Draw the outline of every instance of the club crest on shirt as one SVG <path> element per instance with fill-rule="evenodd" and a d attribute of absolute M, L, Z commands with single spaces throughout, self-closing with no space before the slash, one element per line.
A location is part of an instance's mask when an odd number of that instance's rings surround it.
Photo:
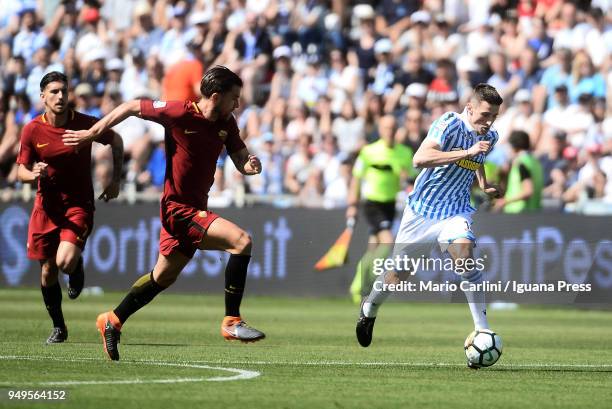
<path fill-rule="evenodd" d="M 226 139 L 228 134 L 227 131 L 223 130 L 221 130 L 218 133 L 218 135 L 224 142 L 225 140 Z"/>
<path fill-rule="evenodd" d="M 154 101 L 153 104 L 153 108 L 157 109 L 164 108 L 166 106 L 166 102 L 164 101 Z"/>

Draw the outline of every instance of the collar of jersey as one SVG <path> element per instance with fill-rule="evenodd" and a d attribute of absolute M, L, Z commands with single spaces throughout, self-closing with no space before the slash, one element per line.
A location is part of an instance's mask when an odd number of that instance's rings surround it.
<path fill-rule="evenodd" d="M 43 112 L 40 117 L 42 122 L 46 124 L 49 124 L 45 116 L 46 112 Z M 74 120 L 75 114 L 74 110 L 70 110 L 70 119 L 68 120 Z"/>

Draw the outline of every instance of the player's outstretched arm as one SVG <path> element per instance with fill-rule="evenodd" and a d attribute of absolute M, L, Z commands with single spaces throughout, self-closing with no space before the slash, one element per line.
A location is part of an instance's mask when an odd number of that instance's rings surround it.
<path fill-rule="evenodd" d="M 111 148 L 113 160 L 113 176 L 110 184 L 106 186 L 103 192 L 99 197 L 100 200 L 108 201 L 115 198 L 119 195 L 120 187 L 120 181 L 122 172 L 124 148 L 123 147 L 123 142 L 119 134 L 113 132 L 113 139 L 111 143 Z"/>
<path fill-rule="evenodd" d="M 233 162 L 237 170 L 241 173 L 245 175 L 253 175 L 261 173 L 262 169 L 261 163 L 258 157 L 254 155 L 250 154 L 247 148 L 244 148 L 240 150 L 229 155 Z"/>
<path fill-rule="evenodd" d="M 416 168 L 430 168 L 450 164 L 462 159 L 470 158 L 479 154 L 487 152 L 490 148 L 490 142 L 484 141 L 478 141 L 473 146 L 466 150 L 448 151 L 449 152 L 442 151 L 440 146 L 435 140 L 425 139 L 420 146 L 413 158 L 413 163 Z"/>
<path fill-rule="evenodd" d="M 66 130 L 62 137 L 65 145 L 76 146 L 80 146 L 94 141 L 106 131 L 124 120 L 130 116 L 139 115 L 140 113 L 140 100 L 132 100 L 123 103 L 114 109 L 108 114 L 89 129 L 87 130 Z"/>

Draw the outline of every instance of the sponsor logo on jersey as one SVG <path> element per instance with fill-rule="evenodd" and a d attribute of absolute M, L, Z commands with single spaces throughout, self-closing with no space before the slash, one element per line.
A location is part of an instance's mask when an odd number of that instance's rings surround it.
<path fill-rule="evenodd" d="M 467 159 L 462 159 L 456 162 L 455 162 L 458 166 L 468 170 L 475 171 L 479 169 L 481 165 L 480 163 Z"/>
<path fill-rule="evenodd" d="M 467 169 L 472 171 L 476 171 L 481 165 L 481 163 L 465 158 L 455 162 L 456 165 L 462 168 Z M 460 147 L 455 147 L 450 150 L 453 151 L 459 151 L 464 149 Z"/>

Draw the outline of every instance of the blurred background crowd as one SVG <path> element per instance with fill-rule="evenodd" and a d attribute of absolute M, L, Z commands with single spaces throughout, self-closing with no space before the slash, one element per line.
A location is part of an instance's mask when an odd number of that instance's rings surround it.
<path fill-rule="evenodd" d="M 44 74 L 55 69 L 69 76 L 72 105 L 77 110 L 100 118 L 126 99 L 143 98 L 166 100 L 198 99 L 200 78 L 206 69 L 219 63 L 237 72 L 244 79 L 243 100 L 236 115 L 246 144 L 263 160 L 263 174 L 245 179 L 234 170 L 231 160 L 220 159 L 210 205 L 221 206 L 261 201 L 281 206 L 345 207 L 352 166 L 361 147 L 379 139 L 378 120 L 389 113 L 396 118 L 395 140 L 416 151 L 433 120 L 446 111 L 461 112 L 474 85 L 484 81 L 496 87 L 505 101 L 495 125 L 501 139 L 487 163 L 488 178 L 503 184 L 513 162 L 510 135 L 521 130 L 529 135 L 529 152 L 539 159 L 543 172 L 542 195 L 544 208 L 609 213 L 612 203 L 612 0 L 571 1 L 567 0 L 307 0 L 44 0 L 34 1 L 0 0 L 0 200 L 11 200 L 20 196 L 23 188 L 17 181 L 15 163 L 21 127 L 41 112 L 39 82 Z M 124 138 L 126 159 L 123 196 L 129 200 L 156 199 L 163 185 L 165 162 L 163 129 L 156 124 L 133 117 L 114 128 Z M 94 177 L 97 188 L 108 182 L 112 172 L 110 151 L 102 147 L 94 149 Z M 408 180 L 405 193 L 412 189 Z"/>

